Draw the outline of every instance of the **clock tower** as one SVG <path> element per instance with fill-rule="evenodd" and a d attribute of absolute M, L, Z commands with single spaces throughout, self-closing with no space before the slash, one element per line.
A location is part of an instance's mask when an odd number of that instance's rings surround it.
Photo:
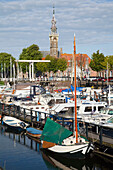
<path fill-rule="evenodd" d="M 56 22 L 55 17 L 55 11 L 53 6 L 53 15 L 51 23 L 52 23 L 51 29 L 51 33 L 49 34 L 50 46 L 50 56 L 58 57 L 58 40 L 59 34 L 57 32 Z"/>

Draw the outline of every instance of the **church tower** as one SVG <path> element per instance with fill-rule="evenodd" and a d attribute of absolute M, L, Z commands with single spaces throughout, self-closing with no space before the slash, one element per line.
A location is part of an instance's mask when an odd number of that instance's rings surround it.
<path fill-rule="evenodd" d="M 49 34 L 50 46 L 50 56 L 58 57 L 58 40 L 59 34 L 57 32 L 56 22 L 55 17 L 55 11 L 53 6 L 53 15 L 51 23 L 52 23 L 51 29 L 51 33 Z"/>

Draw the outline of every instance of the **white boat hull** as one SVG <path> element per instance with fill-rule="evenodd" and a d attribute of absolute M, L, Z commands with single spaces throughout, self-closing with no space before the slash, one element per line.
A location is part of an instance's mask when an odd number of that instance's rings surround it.
<path fill-rule="evenodd" d="M 3 119 L 3 123 L 8 126 L 8 127 L 13 128 L 20 130 L 25 130 L 28 125 L 28 124 L 16 118 L 9 116 L 4 116 Z"/>
<path fill-rule="evenodd" d="M 56 145 L 50 148 L 48 148 L 48 150 L 53 152 L 56 153 L 57 153 L 63 156 L 77 158 L 82 159 L 80 158 L 85 158 L 87 154 L 89 154 L 92 150 L 93 152 L 93 145 L 89 143 L 84 143 L 86 144 L 81 144 L 69 145 L 65 146 L 67 145 Z"/>

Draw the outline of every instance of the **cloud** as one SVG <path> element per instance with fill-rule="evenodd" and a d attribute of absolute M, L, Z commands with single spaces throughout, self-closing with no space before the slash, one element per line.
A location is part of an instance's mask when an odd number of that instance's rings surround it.
<path fill-rule="evenodd" d="M 106 56 L 109 52 L 112 53 L 113 39 L 113 1 L 107 0 L 84 0 L 69 0 L 71 1 L 65 0 L 57 0 L 55 3 L 55 17 L 57 22 L 56 24 L 58 29 L 59 35 L 59 50 L 62 46 L 64 52 L 72 53 L 73 44 L 73 36 L 75 32 L 77 41 L 79 52 L 84 51 L 89 55 L 91 55 L 91 47 L 93 51 L 94 50 L 93 46 L 102 47 L 102 44 L 109 44 L 109 49 L 102 48 L 106 54 Z M 43 0 L 14 0 L 12 1 L 10 0 L 0 1 L 0 51 L 5 50 L 10 46 L 11 53 L 19 57 L 18 51 L 14 50 L 14 46 L 16 50 L 17 49 L 24 48 L 28 45 L 30 45 L 34 43 L 38 43 L 39 47 L 44 50 L 49 50 L 49 36 L 51 24 L 52 14 L 52 8 L 53 2 L 51 1 Z M 90 45 L 90 50 L 89 48 Z M 9 48 L 8 51 L 9 53 Z"/>

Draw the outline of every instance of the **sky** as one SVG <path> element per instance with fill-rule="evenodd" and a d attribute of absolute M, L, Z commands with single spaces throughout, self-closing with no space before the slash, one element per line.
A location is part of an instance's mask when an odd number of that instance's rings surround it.
<path fill-rule="evenodd" d="M 113 55 L 113 0 L 55 0 L 57 1 L 49 0 L 0 0 L 0 52 L 5 52 L 11 55 L 17 59 L 19 59 L 19 55 L 21 54 L 23 49 L 28 47 L 33 44 L 38 45 L 41 51 L 49 51 L 50 49 L 49 35 L 51 26 L 51 22 L 53 13 L 53 3 L 55 7 L 55 15 L 57 30 L 59 34 L 58 49 L 62 48 L 63 53 L 73 54 L 73 47 L 74 33 L 76 37 L 76 52 L 78 53 L 87 54 L 91 58 L 92 54 L 98 50 L 106 56 L 109 55 Z"/>

